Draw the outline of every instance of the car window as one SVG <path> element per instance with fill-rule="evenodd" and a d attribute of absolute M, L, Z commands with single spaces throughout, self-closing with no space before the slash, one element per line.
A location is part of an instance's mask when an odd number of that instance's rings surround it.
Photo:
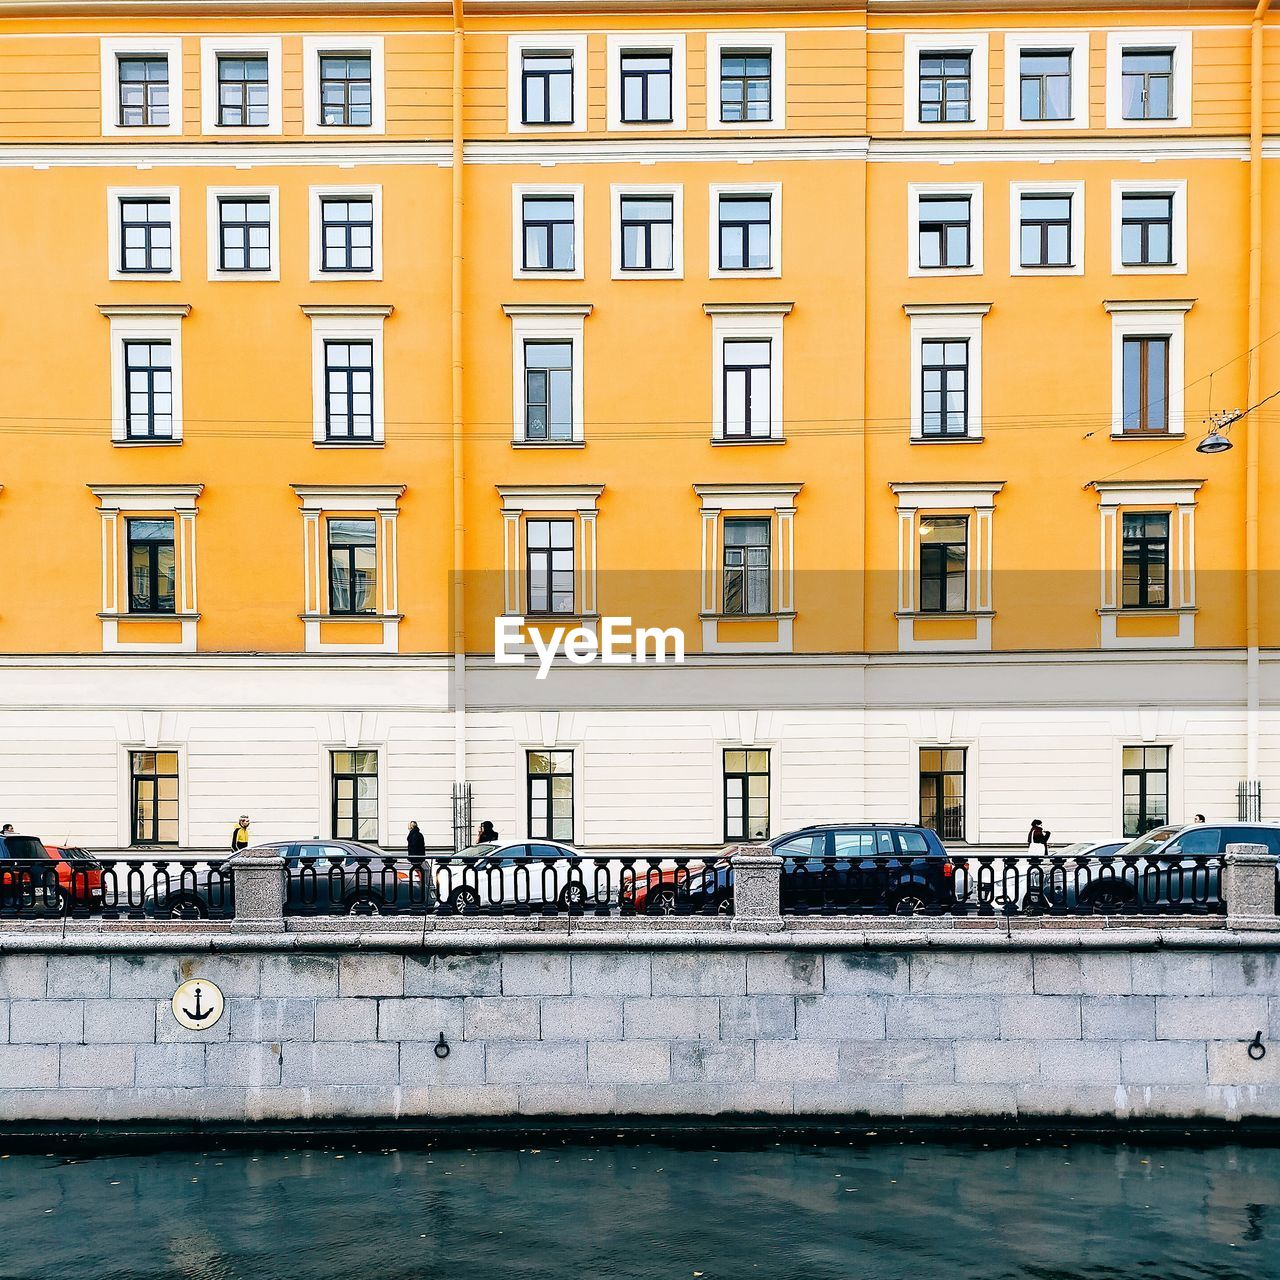
<path fill-rule="evenodd" d="M 1259 827 L 1240 826 L 1223 829 L 1222 852 L 1234 844 L 1263 844 L 1271 854 L 1280 854 L 1280 831 L 1273 828 Z"/>
<path fill-rule="evenodd" d="M 1125 847 L 1125 842 L 1121 841 L 1116 841 L 1097 846 L 1093 851 L 1096 856 L 1110 856 L 1115 854 Z M 1086 848 L 1089 846 L 1082 846 Z"/>
<path fill-rule="evenodd" d="M 844 858 L 872 856 L 876 851 L 876 832 L 863 830 L 859 831 L 844 830 L 832 832 L 833 850 L 834 856 Z"/>
<path fill-rule="evenodd" d="M 1124 855 L 1138 857 L 1151 854 L 1161 845 L 1177 833 L 1179 828 L 1167 825 L 1155 829 L 1132 841 L 1124 847 Z"/>
<path fill-rule="evenodd" d="M 27 859 L 50 860 L 50 856 L 41 841 L 35 837 L 16 835 L 4 838 L 4 856 L 11 859 Z"/>
<path fill-rule="evenodd" d="M 299 858 L 317 858 L 327 856 L 327 850 L 328 846 L 320 843 L 302 843 L 297 848 Z"/>
<path fill-rule="evenodd" d="M 573 851 L 563 850 L 553 845 L 541 843 L 535 843 L 527 846 L 531 856 L 557 858 L 575 856 Z"/>
<path fill-rule="evenodd" d="M 907 830 L 899 830 L 897 834 L 900 850 L 905 853 L 914 854 L 927 854 L 931 852 L 929 843 L 923 832 Z"/>
<path fill-rule="evenodd" d="M 1186 831 L 1162 852 L 1162 856 L 1187 856 L 1213 854 L 1220 851 L 1222 833 L 1220 829 L 1202 826 L 1197 826 Z"/>
<path fill-rule="evenodd" d="M 459 852 L 457 856 L 469 858 L 476 858 L 491 854 L 499 847 L 496 843 L 485 843 L 466 847 Z"/>
<path fill-rule="evenodd" d="M 805 859 L 823 856 L 826 838 L 825 834 L 808 834 L 791 839 L 775 847 L 774 852 L 783 857 Z"/>

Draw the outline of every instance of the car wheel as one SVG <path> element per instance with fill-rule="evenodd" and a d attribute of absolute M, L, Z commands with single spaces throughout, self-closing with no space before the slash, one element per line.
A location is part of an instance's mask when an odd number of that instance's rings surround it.
<path fill-rule="evenodd" d="M 586 892 L 584 884 L 573 883 L 565 887 L 559 896 L 558 903 L 561 910 L 579 910 L 584 907 L 586 900 Z"/>
<path fill-rule="evenodd" d="M 343 904 L 344 913 L 354 915 L 381 915 L 384 905 L 380 900 L 370 894 L 357 894 L 347 899 Z"/>
<path fill-rule="evenodd" d="M 673 886 L 661 886 L 648 895 L 646 903 L 646 913 L 658 915 L 671 915 L 675 913 L 677 904 L 677 894 Z"/>
<path fill-rule="evenodd" d="M 734 906 L 732 897 L 727 896 L 716 899 L 715 906 L 715 913 L 719 915 L 730 916 L 734 914 Z"/>
<path fill-rule="evenodd" d="M 1047 897 L 1042 893 L 1028 892 L 1023 899 L 1021 906 L 1021 910 L 1024 915 L 1034 915 L 1049 911 L 1050 903 Z"/>
<path fill-rule="evenodd" d="M 49 903 L 52 912 L 61 917 L 69 916 L 72 912 L 73 902 L 71 896 L 65 889 L 59 888 L 51 896 Z"/>
<path fill-rule="evenodd" d="M 1096 885 L 1080 892 L 1079 897 L 1080 903 L 1101 912 L 1117 911 L 1136 903 L 1136 894 L 1132 888 L 1116 883 L 1112 883 Z"/>
<path fill-rule="evenodd" d="M 166 900 L 161 913 L 164 917 L 172 919 L 202 919 L 208 917 L 208 907 L 202 900 L 190 895 L 176 895 Z"/>
<path fill-rule="evenodd" d="M 912 888 L 897 890 L 889 899 L 888 905 L 892 914 L 904 916 L 911 916 L 922 912 L 930 905 L 930 901 L 922 891 Z"/>
<path fill-rule="evenodd" d="M 448 904 L 451 910 L 456 912 L 473 911 L 479 908 L 479 896 L 475 889 L 468 887 L 462 887 L 451 896 Z"/>

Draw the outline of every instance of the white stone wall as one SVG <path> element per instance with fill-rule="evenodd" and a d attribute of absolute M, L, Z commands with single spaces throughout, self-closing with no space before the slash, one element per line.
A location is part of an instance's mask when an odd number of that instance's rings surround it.
<path fill-rule="evenodd" d="M 540 949 L 480 949 L 464 955 L 342 948 L 299 953 L 292 938 L 214 954 L 70 948 L 0 956 L 0 1122 L 149 1120 L 169 1122 L 509 1116 L 740 1115 L 896 1118 L 1026 1117 L 1246 1121 L 1280 1113 L 1280 948 L 1223 935 L 1194 949 L 1068 950 L 1033 943 L 850 951 L 718 944 L 690 950 L 552 943 Z M 173 1018 L 169 1001 L 180 980 L 198 976 L 217 982 L 228 1001 L 222 1021 L 206 1032 L 184 1031 Z M 1270 1049 L 1254 1062 L 1244 1047 L 1259 1030 Z M 433 1051 L 441 1032 L 451 1050 L 443 1060 Z"/>

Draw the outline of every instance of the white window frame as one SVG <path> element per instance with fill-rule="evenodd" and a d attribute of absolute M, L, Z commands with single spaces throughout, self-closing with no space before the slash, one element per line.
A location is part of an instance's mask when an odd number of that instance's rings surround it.
<path fill-rule="evenodd" d="M 638 184 L 616 183 L 611 185 L 611 256 L 612 278 L 622 280 L 645 280 L 682 279 L 684 275 L 683 234 L 684 227 L 683 184 L 676 183 L 656 184 Z M 673 226 L 672 268 L 642 270 L 622 268 L 621 205 L 623 198 L 632 196 L 647 197 L 671 197 Z"/>
<path fill-rule="evenodd" d="M 1195 300 L 1185 299 L 1163 300 L 1132 300 L 1105 301 L 1103 305 L 1112 316 L 1112 420 L 1111 435 L 1113 439 L 1157 441 L 1167 438 L 1182 438 L 1185 434 L 1185 317 Z M 1127 433 L 1123 431 L 1123 341 L 1125 336 L 1150 335 L 1169 336 L 1168 400 L 1167 411 L 1168 432 L 1161 434 Z"/>
<path fill-rule="evenodd" d="M 748 31 L 708 32 L 706 39 L 706 126 L 708 130 L 751 131 L 766 129 L 778 130 L 786 127 L 786 36 L 782 31 Z M 767 50 L 771 58 L 771 118 L 765 121 L 723 122 L 720 118 L 720 86 L 722 57 L 726 50 Z"/>
<path fill-rule="evenodd" d="M 181 279 L 180 191 L 178 187 L 114 187 L 108 188 L 108 279 L 136 281 L 176 281 Z M 121 200 L 139 200 L 143 199 L 168 200 L 171 212 L 171 269 L 167 272 L 126 272 L 121 270 Z"/>
<path fill-rule="evenodd" d="M 1010 182 L 1010 275 L 1039 277 L 1083 275 L 1084 270 L 1084 182 Z M 1071 265 L 1064 267 L 1028 267 L 1022 265 L 1020 236 L 1021 218 L 1021 200 L 1024 195 L 1068 195 L 1071 199 L 1070 253 Z"/>
<path fill-rule="evenodd" d="M 982 183 L 909 183 L 908 188 L 909 214 L 908 275 L 914 277 L 959 276 L 982 275 L 984 270 L 984 215 Z M 939 267 L 921 267 L 919 260 L 920 197 L 922 197 L 947 196 L 967 197 L 970 202 L 970 248 L 971 266 L 963 268 Z"/>
<path fill-rule="evenodd" d="M 764 444 L 781 443 L 785 440 L 783 412 L 783 373 L 785 367 L 783 345 L 783 321 L 793 308 L 791 303 L 761 304 L 708 304 L 702 308 L 712 321 L 712 443 L 735 447 Z M 739 439 L 726 438 L 724 419 L 724 347 L 726 340 L 766 340 L 770 342 L 770 434 L 766 437 Z"/>
<path fill-rule="evenodd" d="M 777 278 L 782 275 L 782 183 L 763 183 L 709 184 L 709 197 L 708 273 L 710 278 L 729 278 L 750 279 Z M 770 267 L 766 269 L 721 269 L 719 265 L 720 202 L 722 196 L 746 196 L 750 195 L 768 197 L 770 204 Z"/>
<path fill-rule="evenodd" d="M 101 128 L 104 136 L 149 138 L 182 135 L 184 115 L 182 37 L 143 37 L 104 37 L 100 40 Z M 165 126 L 124 126 L 119 123 L 119 101 L 118 60 L 121 55 L 164 55 L 168 60 L 170 108 L 170 123 Z"/>
<path fill-rule="evenodd" d="M 528 610 L 527 544 L 527 516 L 570 519 L 574 520 L 574 571 L 575 613 L 563 615 L 541 615 L 541 621 L 576 619 L 594 632 L 598 616 L 597 555 L 598 500 L 605 487 L 600 484 L 527 484 L 495 486 L 500 499 L 503 525 L 503 611 L 506 616 L 524 615 Z M 532 646 L 522 646 L 522 652 L 532 652 Z"/>
<path fill-rule="evenodd" d="M 1126 29 L 1107 32 L 1106 55 L 1106 127 L 1110 129 L 1133 130 L 1162 130 L 1190 127 L 1192 122 L 1192 35 L 1189 30 L 1163 29 Z M 1122 84 L 1122 58 L 1126 49 L 1154 47 L 1170 47 L 1173 51 L 1173 115 L 1171 119 L 1125 119 L 1123 115 Z"/>
<path fill-rule="evenodd" d="M 352 449 L 379 447 L 385 444 L 384 348 L 383 338 L 384 322 L 394 309 L 388 305 L 304 305 L 301 310 L 312 320 L 312 377 L 313 443 L 317 448 Z M 330 441 L 326 433 L 326 407 L 327 387 L 325 356 L 326 341 L 372 341 L 373 383 L 372 440 Z"/>
<path fill-rule="evenodd" d="M 514 35 L 508 37 L 507 52 L 508 60 L 507 81 L 508 131 L 515 134 L 581 132 L 587 129 L 587 83 L 586 78 L 587 36 L 583 34 L 548 32 Z M 525 124 L 522 119 L 522 58 L 526 51 L 552 51 L 563 50 L 571 53 L 573 61 L 573 120 L 564 124 Z"/>
<path fill-rule="evenodd" d="M 1118 275 L 1185 275 L 1188 269 L 1187 238 L 1186 179 L 1158 180 L 1128 180 L 1114 179 L 1111 185 L 1111 273 Z M 1168 265 L 1124 265 L 1122 258 L 1121 230 L 1123 198 L 1125 194 L 1167 193 L 1173 194 L 1171 246 L 1173 262 Z"/>
<path fill-rule="evenodd" d="M 1088 33 L 1050 30 L 1007 32 L 1004 38 L 1004 129 L 1031 131 L 1086 129 L 1089 124 L 1090 41 Z M 1021 120 L 1021 54 L 1026 51 L 1067 52 L 1071 57 L 1069 117 L 1061 120 L 1029 121 Z"/>
<path fill-rule="evenodd" d="M 680 33 L 638 31 L 633 34 L 609 34 L 606 38 L 608 75 L 607 94 L 607 126 L 610 131 L 632 132 L 684 130 L 687 126 L 687 87 L 685 35 Z M 621 57 L 629 52 L 669 52 L 671 57 L 672 83 L 672 122 L 623 122 L 622 114 Z"/>
<path fill-rule="evenodd" d="M 190 304 L 101 304 L 98 311 L 110 321 L 111 419 L 112 444 L 122 447 L 165 447 L 182 444 L 183 434 L 181 324 L 190 311 Z M 128 438 L 125 399 L 125 367 L 124 348 L 126 341 L 168 341 L 172 349 L 173 434 L 170 439 L 151 440 Z"/>
<path fill-rule="evenodd" d="M 584 360 L 583 356 L 585 319 L 592 310 L 591 304 L 504 304 L 503 311 L 512 320 L 512 347 L 513 445 L 534 449 L 546 449 L 582 447 L 584 440 Z M 527 340 L 544 341 L 567 341 L 571 342 L 573 418 L 571 439 L 567 441 L 542 441 L 526 439 L 525 404 L 525 344 Z"/>
<path fill-rule="evenodd" d="M 909 34 L 904 37 L 904 82 L 903 125 L 905 132 L 973 132 L 986 130 L 988 118 L 989 75 L 988 68 L 989 37 L 985 32 L 959 36 L 954 32 Z M 973 119 L 966 122 L 921 123 L 919 117 L 920 56 L 922 52 L 968 52 L 971 57 L 971 111 Z"/>
<path fill-rule="evenodd" d="M 229 136 L 250 137 L 281 134 L 283 112 L 282 41 L 280 36 L 221 36 L 202 38 L 200 42 L 201 60 L 201 120 L 203 133 Z M 224 126 L 218 124 L 219 104 L 218 61 L 220 55 L 245 56 L 254 54 L 265 55 L 268 65 L 268 122 L 266 126 Z"/>
<path fill-rule="evenodd" d="M 350 34 L 339 31 L 328 35 L 303 37 L 303 133 L 307 135 L 365 137 L 373 137 L 386 133 L 386 89 L 384 41 L 382 36 Z M 320 123 L 320 58 L 322 54 L 338 54 L 359 55 L 367 52 L 371 63 L 371 126 L 348 126 L 324 125 Z"/>
<path fill-rule="evenodd" d="M 952 445 L 983 440 L 982 393 L 982 337 L 983 319 L 990 309 L 990 303 L 907 304 L 903 307 L 910 320 L 911 363 L 910 386 L 910 442 L 932 445 Z M 968 415 L 966 436 L 961 437 L 924 437 L 923 432 L 922 395 L 922 345 L 925 340 L 967 340 L 969 356 L 967 387 Z"/>
<path fill-rule="evenodd" d="M 581 279 L 584 275 L 584 203 L 583 186 L 579 184 L 512 184 L 512 274 L 514 279 Z M 570 198 L 573 202 L 573 241 L 574 267 L 572 271 L 552 270 L 527 270 L 523 268 L 524 245 L 523 200 L 527 196 L 540 197 L 557 196 Z"/>
<path fill-rule="evenodd" d="M 238 282 L 267 281 L 278 281 L 280 265 L 279 224 L 279 187 L 217 187 L 207 188 L 207 265 L 208 279 Z M 224 199 L 255 199 L 266 198 L 269 206 L 270 266 L 267 271 L 224 271 L 221 267 L 221 237 L 220 202 Z"/>
<path fill-rule="evenodd" d="M 309 190 L 310 216 L 310 280 L 315 281 L 381 281 L 383 273 L 382 244 L 383 240 L 382 189 L 381 184 L 311 186 Z M 321 207 L 326 198 L 347 199 L 370 196 L 373 203 L 373 225 L 372 272 L 337 272 L 322 270 L 323 246 Z"/>

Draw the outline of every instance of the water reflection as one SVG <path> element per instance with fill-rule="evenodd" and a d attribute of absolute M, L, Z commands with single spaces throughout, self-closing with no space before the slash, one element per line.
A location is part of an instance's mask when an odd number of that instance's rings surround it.
<path fill-rule="evenodd" d="M 600 1277 L 615 1279 L 763 1277 L 814 1280 L 1134 1280 L 1251 1280 L 1280 1275 L 1280 1150 L 1254 1147 L 1178 1148 L 1042 1142 L 1000 1149 L 860 1137 L 856 1143 L 815 1146 L 764 1142 L 751 1150 L 603 1144 L 547 1138 L 541 1147 L 491 1148 L 227 1150 L 76 1159 L 15 1154 L 0 1160 L 0 1276 L 5 1280 L 242 1280 L 361 1280 Z"/>

